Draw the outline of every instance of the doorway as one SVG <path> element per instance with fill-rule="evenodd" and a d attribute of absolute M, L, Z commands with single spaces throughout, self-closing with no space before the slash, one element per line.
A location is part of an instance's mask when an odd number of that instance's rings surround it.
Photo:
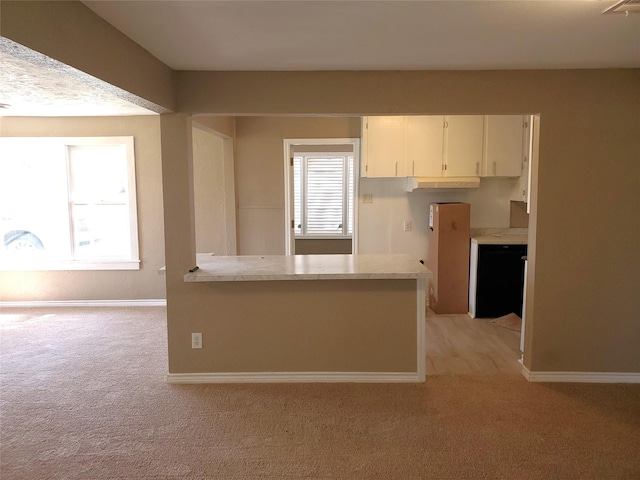
<path fill-rule="evenodd" d="M 286 255 L 303 254 L 357 254 L 357 230 L 358 220 L 357 209 L 359 166 L 359 138 L 346 139 L 327 138 L 329 139 L 284 139 L 285 200 L 285 251 Z"/>

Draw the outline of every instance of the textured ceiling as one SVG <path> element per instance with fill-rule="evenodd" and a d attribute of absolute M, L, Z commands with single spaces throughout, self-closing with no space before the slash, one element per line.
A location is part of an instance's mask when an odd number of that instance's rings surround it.
<path fill-rule="evenodd" d="M 2 37 L 0 44 L 0 104 L 7 106 L 0 109 L 0 116 L 71 116 L 152 115 L 157 107 L 114 86 L 17 44 Z"/>

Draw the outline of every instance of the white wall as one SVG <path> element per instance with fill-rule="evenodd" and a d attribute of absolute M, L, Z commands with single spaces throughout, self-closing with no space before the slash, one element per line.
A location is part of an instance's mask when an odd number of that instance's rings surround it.
<path fill-rule="evenodd" d="M 388 253 L 404 253 L 413 255 L 420 259 L 426 259 L 428 248 L 427 234 L 429 204 L 439 202 L 464 202 L 471 204 L 471 228 L 509 228 L 510 210 L 510 201 L 514 187 L 518 184 L 518 178 L 482 178 L 479 189 L 459 190 L 417 190 L 406 192 L 404 178 L 380 179 L 360 178 L 359 216 L 359 254 Z M 372 194 L 372 203 L 364 204 L 362 200 L 365 194 Z M 404 221 L 412 221 L 412 229 L 408 232 L 404 231 Z"/>

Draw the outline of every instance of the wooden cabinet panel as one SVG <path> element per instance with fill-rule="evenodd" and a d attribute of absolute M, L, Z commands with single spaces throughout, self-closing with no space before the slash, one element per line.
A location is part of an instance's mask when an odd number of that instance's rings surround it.
<path fill-rule="evenodd" d="M 442 176 L 443 160 L 443 141 L 444 131 L 443 126 L 444 116 L 406 116 L 406 155 L 411 171 L 410 176 L 429 177 Z"/>
<path fill-rule="evenodd" d="M 484 121 L 484 148 L 483 165 L 481 176 L 519 177 L 522 173 L 524 129 L 524 117 L 520 115 L 486 115 Z"/>
<path fill-rule="evenodd" d="M 363 146 L 362 154 L 364 168 L 361 169 L 361 176 L 371 177 L 387 177 L 408 176 L 405 167 L 405 132 L 403 116 L 370 116 L 363 118 L 362 134 Z"/>
<path fill-rule="evenodd" d="M 478 176 L 483 154 L 484 117 L 477 115 L 454 115 L 456 116 L 445 116 L 444 157 L 445 166 L 444 175 L 448 177 L 473 176 Z"/>

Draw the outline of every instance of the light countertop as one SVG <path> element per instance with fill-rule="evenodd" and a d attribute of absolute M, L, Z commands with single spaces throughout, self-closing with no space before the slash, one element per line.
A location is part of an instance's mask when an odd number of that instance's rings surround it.
<path fill-rule="evenodd" d="M 431 272 L 414 257 L 409 255 L 384 255 L 275 255 L 253 256 L 213 256 L 198 265 L 199 269 L 184 276 L 184 282 L 268 281 L 275 280 L 329 280 L 352 279 L 425 279 L 431 277 Z"/>
<path fill-rule="evenodd" d="M 199 266 L 200 263 L 204 263 L 208 262 L 209 258 L 215 256 L 215 253 L 196 253 L 196 262 Z M 159 270 L 158 268 L 158 273 L 164 275 L 166 271 L 166 266 L 162 266 Z"/>

